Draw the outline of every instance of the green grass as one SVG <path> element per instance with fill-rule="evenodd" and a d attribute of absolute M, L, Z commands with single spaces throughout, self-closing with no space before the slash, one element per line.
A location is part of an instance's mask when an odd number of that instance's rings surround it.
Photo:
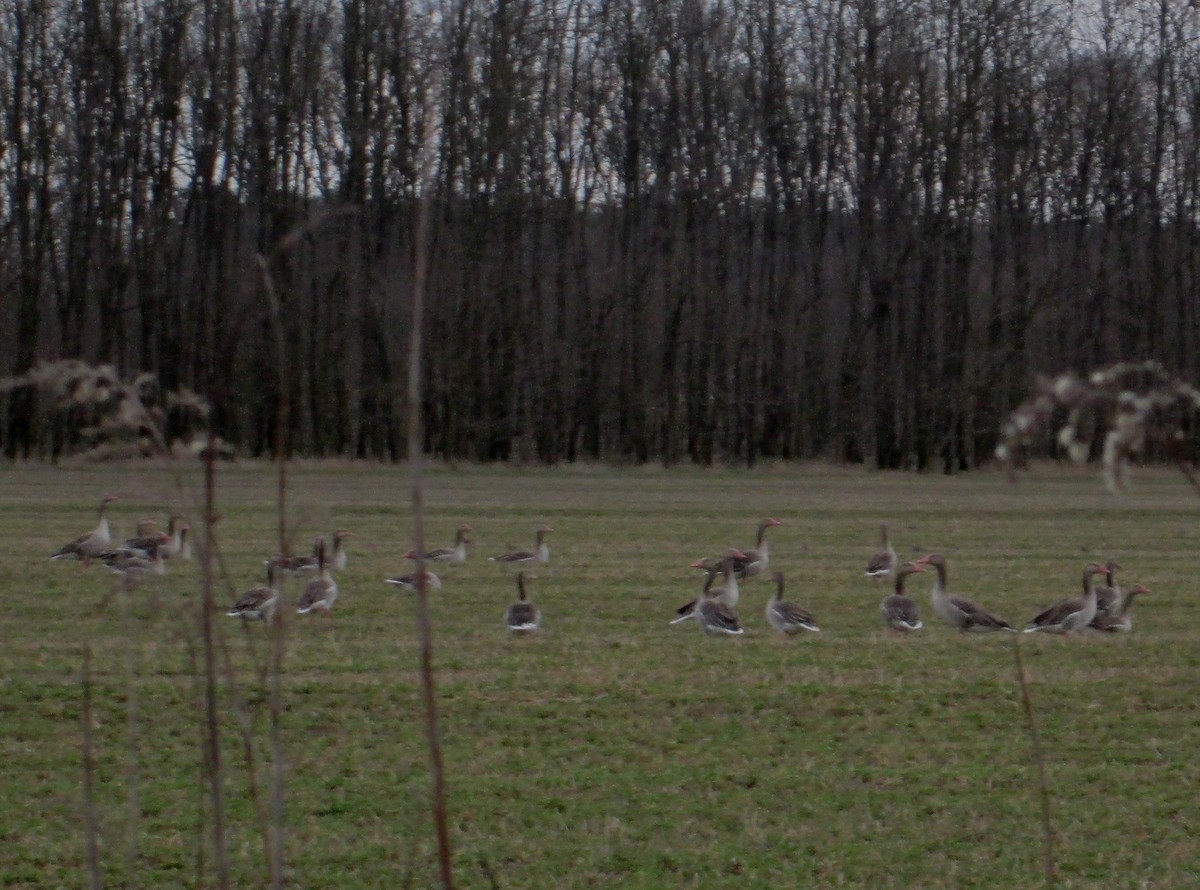
<path fill-rule="evenodd" d="M 1122 582 L 1148 584 L 1131 636 L 1021 639 L 1047 761 L 1062 887 L 1163 888 L 1200 886 L 1198 646 L 1195 529 L 1200 503 L 1179 476 L 1142 470 L 1127 495 L 1110 496 L 1095 474 L 1035 468 L 1013 484 L 997 474 L 919 477 L 812 467 L 755 470 L 434 467 L 427 475 L 428 543 L 448 544 L 461 521 L 476 527 L 469 564 L 446 570 L 432 610 L 456 879 L 472 887 L 704 887 L 1014 888 L 1043 886 L 1039 800 L 1009 636 L 962 637 L 939 625 L 928 605 L 928 575 L 911 579 L 928 627 L 916 637 L 892 638 L 877 617 L 878 591 L 861 574 L 885 518 L 902 556 L 941 550 L 948 557 L 951 587 L 1017 623 L 1075 589 L 1085 561 L 1115 554 L 1126 567 Z M 91 526 L 99 493 L 113 491 L 116 532 L 198 496 L 198 469 L 178 491 L 167 469 L 127 466 L 0 469 L 6 566 L 0 674 L 2 883 L 9 887 L 81 886 L 87 882 L 81 786 L 81 648 L 92 647 L 102 870 L 106 883 L 178 888 L 213 876 L 200 758 L 202 684 L 196 675 L 198 572 L 194 563 L 133 596 L 127 625 L 117 600 L 96 611 L 111 586 L 107 573 L 46 559 L 64 541 Z M 297 887 L 433 887 L 437 876 L 412 598 L 380 582 L 402 568 L 411 535 L 407 471 L 375 466 L 300 463 L 290 472 L 299 546 L 338 526 L 356 531 L 333 620 L 288 615 L 285 689 L 286 869 Z M 706 639 L 693 625 L 667 626 L 675 607 L 692 596 L 700 579 L 687 563 L 731 545 L 750 546 L 757 520 L 771 514 L 784 522 L 771 532 L 772 564 L 787 573 L 789 595 L 814 611 L 826 631 L 785 642 L 770 633 L 761 615 L 769 585 L 754 581 L 743 590 L 743 639 Z M 237 687 L 221 686 L 229 845 L 235 887 L 264 886 L 266 870 L 238 728 L 239 712 L 251 723 L 260 794 L 267 790 L 266 629 L 220 620 Z M 268 465 L 218 467 L 219 546 L 232 576 L 219 601 L 258 582 L 262 558 L 274 550 L 274 469 Z M 538 637 L 510 640 L 500 618 L 515 591 L 511 573 L 484 559 L 510 543 L 527 546 L 538 521 L 550 522 L 553 559 L 530 585 L 545 621 Z M 132 831 L 126 798 L 135 775 L 141 816 Z M 125 721 L 130 690 L 138 713 L 132 741 Z M 136 877 L 125 874 L 131 841 L 136 845 Z"/>

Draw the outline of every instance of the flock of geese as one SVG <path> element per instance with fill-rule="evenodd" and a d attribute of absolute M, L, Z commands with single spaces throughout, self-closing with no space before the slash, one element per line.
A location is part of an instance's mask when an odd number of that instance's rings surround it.
<path fill-rule="evenodd" d="M 884 625 L 897 634 L 917 632 L 924 626 L 917 603 L 905 592 L 906 578 L 932 567 L 936 574 L 931 593 L 933 612 L 958 632 L 1018 632 L 1018 628 L 969 599 L 949 592 L 946 558 L 938 552 L 902 563 L 890 543 L 887 523 L 883 523 L 879 548 L 867 562 L 865 576 L 878 585 L 890 580 L 894 589 L 880 600 L 879 609 Z M 191 557 L 188 528 L 178 515 L 170 516 L 166 533 L 158 530 L 154 521 L 142 519 L 134 536 L 114 545 L 106 510 L 115 497 L 107 494 L 101 499 L 96 527 L 59 548 L 50 558 L 101 562 L 128 582 L 165 573 L 165 560 Z M 758 524 L 755 546 L 745 550 L 730 548 L 722 557 L 701 559 L 690 565 L 705 572 L 698 596 L 678 608 L 671 624 L 694 620 L 707 635 L 739 635 L 745 632 L 736 611 L 743 581 L 768 573 L 770 554 L 767 532 L 782 522 L 769 516 Z M 311 578 L 302 589 L 296 605 L 298 614 L 330 613 L 340 592 L 333 573 L 347 566 L 346 542 L 354 532 L 338 529 L 329 550 L 323 535 L 316 538 L 311 555 L 266 558 L 266 584 L 244 591 L 226 613 L 233 618 L 270 621 L 280 600 L 279 579 L 282 574 Z M 1027 622 L 1022 631 L 1077 635 L 1087 631 L 1126 632 L 1132 629 L 1132 605 L 1137 596 L 1151 591 L 1140 583 L 1125 593 L 1115 577 L 1122 565 L 1112 558 L 1105 563 L 1089 562 L 1083 570 L 1080 594 L 1057 601 Z M 784 598 L 784 573 L 770 572 L 775 588 L 765 607 L 766 622 L 785 637 L 821 630 L 812 612 Z M 526 572 L 516 574 L 517 598 L 504 612 L 504 626 L 517 635 L 538 631 L 542 613 L 528 597 Z M 465 564 L 473 526 L 460 525 L 453 545 L 418 553 L 411 550 L 404 557 L 428 565 L 449 566 Z M 532 549 L 511 548 L 488 559 L 501 564 L 545 564 L 551 560 L 546 536 L 554 530 L 545 524 L 537 526 Z M 416 571 L 384 580 L 407 590 L 415 590 L 420 580 Z M 426 589 L 441 590 L 441 580 L 431 569 L 423 568 Z"/>
<path fill-rule="evenodd" d="M 864 575 L 878 585 L 891 579 L 893 590 L 878 603 L 884 625 L 897 634 L 916 632 L 924 626 L 917 603 L 905 591 L 907 577 L 933 568 L 937 575 L 930 594 L 933 611 L 941 620 L 960 632 L 1017 632 L 1018 628 L 969 599 L 949 592 L 946 557 L 934 552 L 913 561 L 901 562 L 890 542 L 887 523 L 882 523 L 880 548 L 869 558 Z M 1132 606 L 1136 596 L 1151 592 L 1141 583 L 1124 593 L 1115 577 L 1122 564 L 1112 558 L 1105 563 L 1091 562 L 1083 569 L 1081 594 L 1057 601 L 1030 620 L 1022 630 L 1027 633 L 1080 634 L 1089 630 L 1113 633 L 1132 630 Z M 755 547 L 747 551 L 732 549 L 719 559 L 706 558 L 691 564 L 706 571 L 699 596 L 680 607 L 671 625 L 694 619 L 707 635 L 739 635 L 745 632 L 735 611 L 740 598 L 740 581 L 766 572 L 769 565 L 768 529 L 781 524 L 776 518 L 766 518 L 759 523 Z M 770 573 L 776 588 L 764 607 L 767 624 L 786 636 L 821 631 L 811 611 L 784 599 L 784 574 L 777 571 Z M 1104 574 L 1106 583 L 1098 587 L 1096 577 Z"/>
<path fill-rule="evenodd" d="M 178 558 L 191 560 L 191 546 L 188 538 L 189 528 L 179 515 L 170 515 L 166 532 L 158 530 L 156 522 L 149 519 L 140 520 L 134 535 L 115 545 L 107 515 L 108 505 L 117 499 L 115 495 L 107 494 L 101 498 L 96 526 L 91 530 L 66 543 L 51 556 L 51 560 L 76 559 L 88 564 L 94 561 L 101 563 L 130 583 L 146 577 L 166 575 L 166 560 Z"/>
<path fill-rule="evenodd" d="M 107 513 L 109 504 L 118 499 L 108 493 L 101 498 L 95 527 L 60 547 L 50 559 L 76 559 L 87 565 L 98 561 L 130 583 L 166 574 L 165 561 L 172 558 L 192 558 L 187 526 L 178 515 L 171 515 L 167 532 L 159 532 L 153 520 L 141 519 L 135 535 L 115 544 Z M 298 614 L 330 614 L 341 590 L 332 572 L 344 569 L 349 561 L 345 543 L 355 533 L 340 528 L 334 532 L 330 549 L 323 535 L 316 537 L 311 554 L 282 557 L 277 555 L 264 560 L 267 583 L 244 591 L 225 614 L 249 621 L 271 621 L 280 600 L 279 580 L 284 574 L 311 578 L 303 586 L 295 606 Z M 542 613 L 527 597 L 525 572 L 517 574 L 518 599 L 506 609 L 505 624 L 516 634 L 537 631 Z M 551 555 L 545 537 L 554 530 L 545 524 L 536 527 L 534 548 L 527 550 L 513 547 L 489 559 L 502 564 L 548 563 Z M 466 563 L 471 525 L 460 525 L 453 547 L 431 549 L 421 555 L 425 563 L 452 565 Z M 386 579 L 386 583 L 415 591 L 419 579 L 415 572 Z M 428 589 L 441 589 L 441 582 L 437 575 L 425 568 L 425 581 Z M 417 561 L 417 552 L 409 551 L 404 557 Z"/>

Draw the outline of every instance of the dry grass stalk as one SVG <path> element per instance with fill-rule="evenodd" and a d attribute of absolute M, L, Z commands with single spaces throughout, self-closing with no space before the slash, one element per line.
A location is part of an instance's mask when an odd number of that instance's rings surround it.
<path fill-rule="evenodd" d="M 271 655 L 269 669 L 269 702 L 270 740 L 272 755 L 271 788 L 271 841 L 269 858 L 270 883 L 273 890 L 283 888 L 284 834 L 284 797 L 282 707 L 282 679 L 286 650 L 285 609 L 275 608 L 271 623 Z M 268 304 L 276 356 L 277 378 L 276 405 L 275 458 L 278 473 L 277 490 L 277 521 L 279 542 L 278 551 L 284 559 L 288 557 L 287 489 L 288 427 L 290 420 L 290 396 L 288 386 L 288 355 L 281 308 L 266 257 L 259 255 L 256 259 Z M 283 251 L 299 241 L 300 235 L 292 232 L 279 244 L 277 252 Z"/>
<path fill-rule="evenodd" d="M 1021 653 L 1020 635 L 1013 635 L 1014 658 L 1018 683 L 1021 691 L 1023 710 L 1031 742 L 1031 752 L 1037 772 L 1043 837 L 1043 871 L 1047 888 L 1053 888 L 1057 883 L 1057 872 L 1054 854 L 1054 831 L 1051 810 L 1051 799 L 1045 765 L 1045 760 Z"/>
<path fill-rule="evenodd" d="M 1101 458 L 1107 483 L 1114 490 L 1122 489 L 1127 481 L 1129 464 L 1153 445 L 1176 463 L 1190 484 L 1200 493 L 1200 484 L 1183 457 L 1188 428 L 1200 412 L 1200 389 L 1169 373 L 1157 361 L 1119 363 L 1084 376 L 1068 373 L 1038 379 L 1032 395 L 1013 411 L 1001 431 L 1001 440 L 995 451 L 997 459 L 1011 467 L 1020 452 L 1048 433 L 1059 419 L 1066 415 L 1055 433 L 1056 440 L 1072 460 L 1082 464 L 1090 458 L 1096 436 L 1103 435 Z"/>
<path fill-rule="evenodd" d="M 213 617 L 216 612 L 212 564 L 214 547 L 213 527 L 216 521 L 215 500 L 215 474 L 214 465 L 216 450 L 211 447 L 204 452 L 205 533 L 200 555 L 202 580 L 201 617 L 205 689 L 204 715 L 205 735 L 204 756 L 212 809 L 214 854 L 216 861 L 218 886 L 225 888 L 232 886 L 224 821 L 225 814 L 222 761 L 220 751 L 220 722 L 218 713 L 216 650 L 214 639 Z"/>
<path fill-rule="evenodd" d="M 407 452 L 411 475 L 413 523 L 413 546 L 417 555 L 416 574 L 417 621 L 420 639 L 420 666 L 426 731 L 430 753 L 434 822 L 438 845 L 440 877 L 443 887 L 450 890 L 453 886 L 443 757 L 439 731 L 435 684 L 432 662 L 432 632 L 425 565 L 422 555 L 425 551 L 424 524 L 424 498 L 422 474 L 423 444 L 421 366 L 422 362 L 424 302 L 429 269 L 429 228 L 434 177 L 436 128 L 428 122 L 423 147 L 420 197 L 418 202 L 414 250 L 414 265 L 408 373 L 408 431 Z M 430 122 L 434 119 L 427 106 L 425 120 Z M 438 90 L 431 87 L 428 96 L 430 102 Z"/>
<path fill-rule="evenodd" d="M 83 803 L 89 882 L 93 890 L 99 890 L 103 885 L 100 868 L 99 845 L 99 822 L 95 805 L 95 765 L 93 727 L 93 696 L 91 666 L 92 655 L 90 645 L 84 644 L 82 656 L 82 749 L 83 771 Z"/>
<path fill-rule="evenodd" d="M 120 605 L 122 628 L 127 641 L 125 649 L 126 697 L 126 735 L 127 753 L 125 773 L 128 819 L 126 850 L 126 883 L 131 886 L 137 886 L 136 873 L 139 845 L 138 839 L 141 816 L 141 807 L 139 791 L 139 768 L 140 756 L 138 739 L 139 713 L 137 649 L 133 644 L 135 635 L 129 598 L 130 584 L 126 578 L 116 580 Z"/>

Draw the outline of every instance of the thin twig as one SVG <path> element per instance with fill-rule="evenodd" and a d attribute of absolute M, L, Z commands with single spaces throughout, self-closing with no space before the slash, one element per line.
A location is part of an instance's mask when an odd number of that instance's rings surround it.
<path fill-rule="evenodd" d="M 89 882 L 93 890 L 99 890 L 102 886 L 99 858 L 99 827 L 94 798 L 95 773 L 94 742 L 92 731 L 93 714 L 92 710 L 93 698 L 91 667 L 91 648 L 85 642 L 82 654 L 82 744 L 83 774 L 83 801 Z"/>
<path fill-rule="evenodd" d="M 282 719 L 282 678 L 285 656 L 285 609 L 278 603 L 272 615 L 269 706 L 272 759 L 271 784 L 272 845 L 270 860 L 271 887 L 276 890 L 283 887 L 284 827 L 284 785 Z M 286 559 L 288 554 L 287 514 L 286 509 L 287 481 L 288 427 L 290 420 L 290 398 L 288 386 L 286 338 L 284 334 L 281 309 L 266 258 L 260 255 L 257 259 L 269 308 L 276 354 L 277 371 L 275 457 L 278 473 L 277 496 L 277 518 L 280 555 Z"/>
<path fill-rule="evenodd" d="M 138 765 L 139 761 L 138 738 L 137 649 L 129 599 L 130 581 L 122 576 L 117 583 L 123 634 L 125 639 L 126 683 L 126 726 L 127 760 L 125 771 L 128 817 L 126 852 L 126 886 L 137 887 L 136 868 L 138 856 L 140 816 L 139 783 Z"/>
<path fill-rule="evenodd" d="M 1054 888 L 1057 883 L 1057 875 L 1054 853 L 1054 833 L 1051 812 L 1050 794 L 1045 767 L 1045 762 L 1026 675 L 1024 669 L 1019 636 L 1013 636 L 1013 648 L 1018 682 L 1022 695 L 1023 710 L 1031 740 L 1032 753 L 1037 771 L 1043 830 L 1043 869 L 1047 888 Z"/>
<path fill-rule="evenodd" d="M 215 627 L 218 637 L 222 668 L 228 689 L 229 698 L 232 704 L 242 745 L 242 752 L 246 767 L 247 791 L 259 826 L 265 861 L 269 872 L 272 858 L 270 819 L 259 790 L 257 758 L 255 752 L 253 715 L 245 697 L 240 692 L 229 646 L 223 633 Z M 249 639 L 252 654 L 254 650 L 252 634 L 245 634 Z M 228 579 L 228 573 L 222 569 L 222 576 Z M 215 552 L 220 552 L 214 543 Z"/>
<path fill-rule="evenodd" d="M 416 577 L 417 620 L 420 639 L 420 665 L 426 729 L 430 753 L 434 820 L 437 837 L 442 886 L 448 890 L 453 887 L 443 759 L 438 724 L 436 694 L 432 662 L 432 630 L 424 558 L 425 542 L 423 521 L 424 497 L 422 476 L 423 454 L 422 392 L 421 379 L 424 303 L 428 273 L 428 247 L 435 154 L 433 140 L 435 129 L 432 115 L 427 113 L 420 195 L 418 203 L 414 249 L 414 265 L 408 377 L 408 458 L 411 476 L 414 548 L 417 555 Z M 430 99 L 437 92 L 431 86 Z"/>
<path fill-rule="evenodd" d="M 204 664 L 205 696 L 205 758 L 213 815 L 213 841 L 218 883 L 223 889 L 231 886 L 228 854 L 224 822 L 223 785 L 217 693 L 217 667 L 212 620 L 215 609 L 212 561 L 214 549 L 215 499 L 215 467 L 216 444 L 215 435 L 210 433 L 208 445 L 204 453 L 205 491 L 205 538 L 201 556 L 202 581 L 201 618 Z"/>

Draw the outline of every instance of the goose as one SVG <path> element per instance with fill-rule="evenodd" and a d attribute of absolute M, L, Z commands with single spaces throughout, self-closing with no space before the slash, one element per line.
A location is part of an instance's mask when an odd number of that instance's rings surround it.
<path fill-rule="evenodd" d="M 277 568 L 283 572 L 293 575 L 299 575 L 318 569 L 318 551 L 324 549 L 324 536 L 318 535 L 314 540 L 311 554 L 303 555 L 296 555 L 285 557 L 279 554 L 264 562 Z"/>
<path fill-rule="evenodd" d="M 330 568 L 337 571 L 341 571 L 345 569 L 348 562 L 348 554 L 345 547 L 346 539 L 356 536 L 353 531 L 342 529 L 337 529 L 333 535 L 333 544 L 332 553 L 330 559 Z"/>
<path fill-rule="evenodd" d="M 527 597 L 525 582 L 527 577 L 531 578 L 534 576 L 527 576 L 525 572 L 518 572 L 516 579 L 518 594 L 517 600 L 510 604 L 505 611 L 504 619 L 507 629 L 516 634 L 530 634 L 538 630 L 541 618 L 540 610 Z"/>
<path fill-rule="evenodd" d="M 709 589 L 712 583 L 713 578 L 719 566 L 723 564 L 723 560 L 717 560 L 710 558 L 704 558 L 689 565 L 689 567 L 702 568 L 705 572 L 700 591 L 697 596 L 676 610 L 676 617 L 668 623 L 673 625 L 696 617 L 695 611 Z"/>
<path fill-rule="evenodd" d="M 710 587 L 715 577 L 715 572 L 708 574 L 706 581 L 706 589 L 702 592 L 699 604 L 690 614 L 694 614 L 701 628 L 706 635 L 742 635 L 744 631 L 733 609 L 721 600 Z M 722 565 L 727 589 L 732 579 L 736 580 L 732 559 L 725 559 Z"/>
<path fill-rule="evenodd" d="M 702 601 L 706 592 L 729 608 L 735 608 L 740 599 L 740 587 L 736 570 L 736 561 L 744 556 L 742 551 L 731 548 L 722 559 L 704 558 L 689 564 L 689 568 L 700 568 L 706 572 L 700 595 L 677 609 L 676 614 L 680 617 L 671 623 L 691 617 L 694 610 Z M 724 583 L 720 586 L 712 588 L 712 584 L 718 574 L 724 574 Z M 726 563 L 733 570 L 725 573 Z"/>
<path fill-rule="evenodd" d="M 317 569 L 319 576 L 306 584 L 297 603 L 297 613 L 306 614 L 316 611 L 322 611 L 328 616 L 340 593 L 338 585 L 334 579 L 326 562 L 326 546 L 323 538 L 319 538 L 317 544 Z"/>
<path fill-rule="evenodd" d="M 135 535 L 124 540 L 119 546 L 105 550 L 94 557 L 109 567 L 135 559 L 153 560 L 155 556 L 165 545 L 166 538 L 162 533 L 154 531 L 156 524 L 153 520 L 144 519 L 139 521 Z"/>
<path fill-rule="evenodd" d="M 1096 562 L 1091 562 L 1084 569 L 1082 575 L 1083 595 L 1060 600 L 1034 617 L 1024 629 L 1025 633 L 1042 632 L 1065 634 L 1076 632 L 1080 632 L 1089 625 L 1096 616 L 1097 604 L 1097 594 L 1093 579 L 1095 575 L 1106 571 L 1106 567 Z"/>
<path fill-rule="evenodd" d="M 545 535 L 553 531 L 548 525 L 542 524 L 536 528 L 536 543 L 533 551 L 516 549 L 496 556 L 489 557 L 489 560 L 502 563 L 516 563 L 535 562 L 544 564 L 549 562 L 550 558 L 549 548 L 544 539 Z"/>
<path fill-rule="evenodd" d="M 275 564 L 291 574 L 296 575 L 318 569 L 317 548 L 318 542 L 324 542 L 323 536 L 318 536 L 314 541 L 314 546 L 311 554 L 290 557 L 286 559 L 279 557 L 274 558 Z M 347 538 L 354 536 L 354 532 L 338 528 L 333 535 L 333 545 L 332 552 L 327 555 L 326 563 L 330 569 L 339 571 L 345 569 L 348 561 L 347 553 L 344 545 Z"/>
<path fill-rule="evenodd" d="M 1132 631 L 1132 616 L 1131 607 L 1136 596 L 1140 594 L 1147 594 L 1151 592 L 1149 588 L 1141 584 L 1136 584 L 1124 598 L 1117 613 L 1096 616 L 1090 626 L 1100 631 L 1109 633 L 1128 632 Z"/>
<path fill-rule="evenodd" d="M 784 587 L 784 574 L 777 571 L 772 574 L 776 585 L 775 592 L 767 603 L 765 612 L 768 623 L 777 630 L 790 638 L 801 631 L 819 632 L 814 616 L 808 611 L 795 604 L 782 599 Z"/>
<path fill-rule="evenodd" d="M 178 558 L 184 560 L 191 560 L 191 547 L 189 538 L 190 528 L 186 523 L 176 522 L 176 517 L 171 517 L 168 528 L 169 537 L 168 541 L 160 546 L 164 558 L 169 559 Z"/>
<path fill-rule="evenodd" d="M 157 530 L 157 523 L 152 519 L 143 519 L 138 521 L 134 536 L 126 539 L 116 549 L 148 557 L 152 556 L 152 552 L 169 542 L 169 535 Z"/>
<path fill-rule="evenodd" d="M 166 575 L 166 567 L 160 548 L 154 547 L 152 556 L 144 556 L 135 551 L 109 551 L 115 554 L 110 559 L 106 559 L 105 563 L 111 571 L 122 576 L 129 583 L 137 582 L 152 577 Z"/>
<path fill-rule="evenodd" d="M 51 558 L 53 560 L 65 558 L 72 558 L 88 562 L 109 548 L 112 540 L 110 527 L 106 513 L 108 504 L 116 500 L 115 496 L 106 493 L 100 501 L 97 524 L 92 530 L 63 545 Z"/>
<path fill-rule="evenodd" d="M 923 628 L 923 623 L 919 618 L 917 603 L 904 592 L 906 578 L 913 573 L 920 573 L 924 571 L 923 567 L 912 562 L 905 562 L 894 569 L 895 583 L 894 592 L 884 597 L 880 603 L 880 610 L 884 623 L 894 631 L 902 633 L 915 631 Z"/>
<path fill-rule="evenodd" d="M 1116 579 L 1116 571 L 1122 568 L 1121 564 L 1115 560 L 1109 559 L 1105 565 L 1104 570 L 1106 577 L 1106 584 L 1096 586 L 1097 604 L 1097 617 L 1117 614 L 1121 609 L 1122 593 L 1119 583 Z"/>
<path fill-rule="evenodd" d="M 385 579 L 385 583 L 395 585 L 410 591 L 415 591 L 417 588 L 418 574 L 415 572 Z M 426 570 L 424 574 L 427 589 L 440 590 L 442 585 L 439 577 L 432 572 Z"/>
<path fill-rule="evenodd" d="M 466 562 L 467 554 L 467 545 L 471 543 L 467 535 L 475 530 L 469 524 L 462 524 L 457 530 L 455 543 L 452 547 L 431 549 L 423 554 L 423 560 L 427 562 L 434 562 L 446 564 L 462 564 Z M 417 556 L 416 550 L 410 550 L 405 554 L 405 558 L 416 560 Z"/>
<path fill-rule="evenodd" d="M 278 591 L 275 565 L 267 563 L 267 585 L 252 588 L 242 593 L 226 614 L 230 617 L 239 617 L 247 621 L 272 621 L 278 600 Z"/>
<path fill-rule="evenodd" d="M 768 517 L 760 522 L 757 531 L 755 548 L 743 551 L 743 556 L 735 560 L 735 572 L 738 578 L 747 579 L 767 570 L 769 563 L 769 545 L 765 535 L 768 529 L 782 524 L 780 520 Z"/>
<path fill-rule="evenodd" d="M 947 583 L 946 561 L 942 554 L 934 553 L 917 560 L 918 566 L 933 565 L 938 572 L 931 596 L 934 610 L 937 615 L 961 633 L 971 632 L 1016 631 L 1009 623 L 989 612 L 970 600 L 960 596 L 949 594 L 946 589 Z"/>
<path fill-rule="evenodd" d="M 180 531 L 180 551 L 177 558 L 190 561 L 192 558 L 192 551 L 190 539 L 190 526 L 185 524 Z"/>
<path fill-rule="evenodd" d="M 893 573 L 899 561 L 898 557 L 889 540 L 889 532 L 887 523 L 881 523 L 881 546 L 869 559 L 866 570 L 866 576 L 870 578 L 877 583 Z"/>

